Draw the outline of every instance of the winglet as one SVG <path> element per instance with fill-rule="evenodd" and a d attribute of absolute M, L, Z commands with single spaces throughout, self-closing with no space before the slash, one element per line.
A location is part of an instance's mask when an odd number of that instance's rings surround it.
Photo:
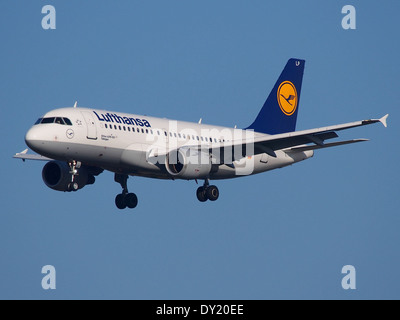
<path fill-rule="evenodd" d="M 386 114 L 386 115 L 379 119 L 379 123 L 380 122 L 385 126 L 383 127 L 387 128 L 387 119 L 389 115 L 390 114 Z"/>
<path fill-rule="evenodd" d="M 23 150 L 22 152 L 18 153 L 17 152 L 14 156 L 14 158 L 20 158 L 24 161 L 22 162 L 25 162 L 25 155 L 27 155 L 28 149 Z"/>
<path fill-rule="evenodd" d="M 28 149 L 26 149 L 21 152 L 14 155 L 13 158 L 22 159 L 23 161 L 28 160 L 38 160 L 47 161 L 54 160 L 37 154 L 28 154 Z"/>

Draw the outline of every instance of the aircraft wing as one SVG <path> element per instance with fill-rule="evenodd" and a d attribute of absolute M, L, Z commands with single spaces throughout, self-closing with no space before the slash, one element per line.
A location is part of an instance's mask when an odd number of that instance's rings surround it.
<path fill-rule="evenodd" d="M 254 154 L 266 153 L 272 157 L 276 157 L 275 150 L 288 149 L 291 151 L 301 151 L 312 150 L 359 142 L 369 141 L 365 139 L 358 139 L 329 143 L 325 143 L 325 140 L 339 137 L 336 131 L 339 131 L 380 122 L 386 127 L 388 114 L 379 119 L 364 120 L 343 124 L 313 129 L 259 137 L 254 138 Z M 242 148 L 242 155 L 250 155 L 246 152 L 246 148 L 250 142 L 240 141 L 242 142 L 235 142 L 230 146 L 225 145 L 218 148 L 220 150 L 215 150 L 210 152 L 219 152 L 223 154 L 225 148 Z"/>
<path fill-rule="evenodd" d="M 54 159 L 49 158 L 36 154 L 28 154 L 28 149 L 25 149 L 25 150 L 19 153 L 16 153 L 13 157 L 13 158 L 22 159 L 23 161 L 28 160 L 32 160 L 49 161 Z"/>

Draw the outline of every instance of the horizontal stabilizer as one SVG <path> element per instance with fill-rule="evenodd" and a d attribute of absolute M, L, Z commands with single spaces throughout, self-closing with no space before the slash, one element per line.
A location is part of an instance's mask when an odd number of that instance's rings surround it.
<path fill-rule="evenodd" d="M 367 139 L 354 139 L 352 140 L 342 141 L 324 144 L 322 145 L 308 145 L 291 148 L 288 150 L 293 151 L 302 152 L 304 151 L 320 149 L 337 146 L 348 144 L 356 143 L 361 142 L 370 141 Z"/>

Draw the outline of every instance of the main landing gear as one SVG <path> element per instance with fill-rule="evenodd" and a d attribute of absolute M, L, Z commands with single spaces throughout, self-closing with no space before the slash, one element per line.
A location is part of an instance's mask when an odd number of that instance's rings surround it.
<path fill-rule="evenodd" d="M 138 199 L 135 193 L 128 193 L 127 183 L 128 177 L 128 175 L 124 174 L 119 174 L 115 173 L 114 181 L 120 183 L 120 184 L 122 188 L 122 193 L 117 195 L 115 199 L 115 203 L 118 209 L 124 209 L 128 207 L 128 208 L 132 209 L 136 207 L 138 203 Z"/>
<path fill-rule="evenodd" d="M 206 179 L 203 186 L 198 188 L 196 193 L 197 197 L 200 202 L 204 202 L 208 200 L 212 201 L 216 201 L 217 200 L 219 196 L 219 192 L 218 188 L 214 185 L 209 186 L 209 179 Z"/>

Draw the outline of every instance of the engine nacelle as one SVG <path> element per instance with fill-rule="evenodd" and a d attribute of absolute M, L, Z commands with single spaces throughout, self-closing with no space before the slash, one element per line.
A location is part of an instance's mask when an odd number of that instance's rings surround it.
<path fill-rule="evenodd" d="M 195 149 L 187 148 L 182 148 L 177 151 L 169 153 L 166 159 L 166 163 L 165 163 L 168 173 L 174 177 L 182 179 L 190 179 L 205 178 L 210 172 L 212 168 L 211 160 L 208 153 L 199 151 Z"/>
<path fill-rule="evenodd" d="M 66 162 L 56 161 L 49 161 L 44 167 L 42 171 L 42 177 L 45 184 L 50 188 L 54 190 L 61 191 L 69 191 L 68 187 L 71 182 L 72 177 L 71 170 L 69 166 Z M 77 170 L 77 174 L 74 179 L 80 189 L 89 184 L 93 184 L 95 181 L 94 175 L 90 174 L 88 168 L 83 166 Z"/>

